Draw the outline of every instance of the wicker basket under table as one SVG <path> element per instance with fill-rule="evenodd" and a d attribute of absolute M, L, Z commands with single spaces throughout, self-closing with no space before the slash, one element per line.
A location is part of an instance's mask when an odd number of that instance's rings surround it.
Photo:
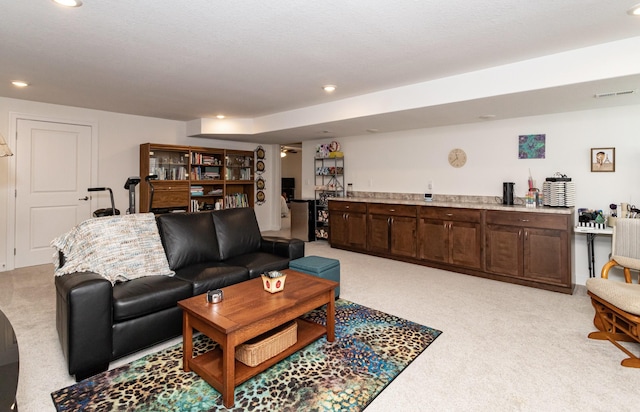
<path fill-rule="evenodd" d="M 297 321 L 292 321 L 276 328 L 247 342 L 236 347 L 235 356 L 237 360 L 251 367 L 253 367 L 279 354 L 297 342 Z"/>

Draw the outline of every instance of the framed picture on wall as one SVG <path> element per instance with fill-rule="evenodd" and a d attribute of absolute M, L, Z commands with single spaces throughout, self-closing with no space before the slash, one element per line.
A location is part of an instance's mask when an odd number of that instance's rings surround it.
<path fill-rule="evenodd" d="M 591 148 L 591 155 L 590 159 L 591 163 L 591 172 L 615 172 L 615 148 Z"/>

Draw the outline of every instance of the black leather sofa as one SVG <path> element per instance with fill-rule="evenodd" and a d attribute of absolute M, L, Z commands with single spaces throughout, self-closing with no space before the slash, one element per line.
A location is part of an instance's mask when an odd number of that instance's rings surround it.
<path fill-rule="evenodd" d="M 194 213 L 175 213 L 159 215 L 156 219 L 160 235 L 170 268 L 175 272 L 175 276 L 150 276 L 114 284 L 93 272 L 74 273 L 55 277 L 56 297 L 56 326 L 69 371 L 78 381 L 107 369 L 111 361 L 179 335 L 182 331 L 182 310 L 175 304 L 180 300 L 257 277 L 265 271 L 287 269 L 290 261 L 304 256 L 304 242 L 300 240 L 261 236 L 253 208 L 242 208 Z"/>

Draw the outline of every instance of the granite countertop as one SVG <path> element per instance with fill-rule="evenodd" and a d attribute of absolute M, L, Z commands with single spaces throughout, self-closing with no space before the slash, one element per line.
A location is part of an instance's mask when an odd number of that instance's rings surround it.
<path fill-rule="evenodd" d="M 442 200 L 438 199 L 428 202 L 420 199 L 410 198 L 387 198 L 363 196 L 363 197 L 355 196 L 357 197 L 338 197 L 328 199 L 334 201 L 346 201 L 372 203 L 390 204 L 413 205 L 436 207 L 447 207 L 477 209 L 508 211 L 527 212 L 557 214 L 573 214 L 574 207 L 551 207 L 547 206 L 537 207 L 527 207 L 523 204 L 509 205 L 504 205 L 493 198 L 475 196 L 471 197 L 457 196 L 451 196 Z"/>

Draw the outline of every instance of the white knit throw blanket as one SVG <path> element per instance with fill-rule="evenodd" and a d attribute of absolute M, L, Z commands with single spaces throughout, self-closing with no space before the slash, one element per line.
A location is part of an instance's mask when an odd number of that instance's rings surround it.
<path fill-rule="evenodd" d="M 88 271 L 100 274 L 114 284 L 118 281 L 124 281 L 146 276 L 159 275 L 173 276 L 175 274 L 169 267 L 159 234 L 154 215 L 150 213 L 95 218 L 84 221 L 73 228 L 67 233 L 54 239 L 50 244 L 56 250 L 53 257 L 55 268 L 55 275 L 59 276 L 71 273 Z M 59 256 L 59 250 L 64 254 L 64 265 L 60 267 Z"/>

